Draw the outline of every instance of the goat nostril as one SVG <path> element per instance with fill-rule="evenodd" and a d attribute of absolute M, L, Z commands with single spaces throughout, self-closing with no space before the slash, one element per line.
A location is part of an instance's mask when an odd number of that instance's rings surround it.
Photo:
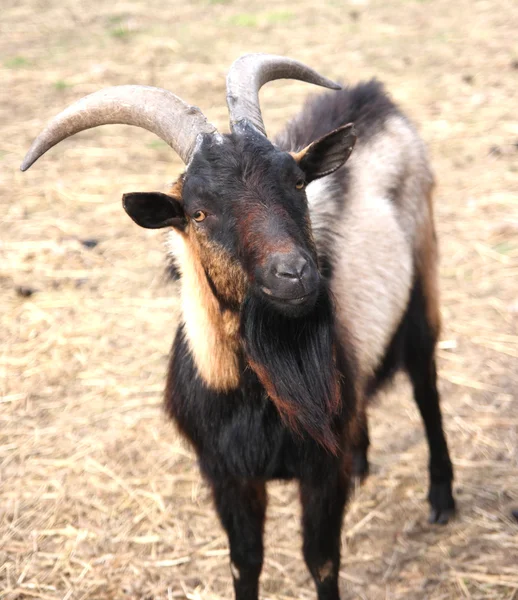
<path fill-rule="evenodd" d="M 290 270 L 286 268 L 281 269 L 283 270 L 279 270 L 275 272 L 276 277 L 289 279 L 293 279 L 298 280 L 301 276 L 298 272 Z"/>
<path fill-rule="evenodd" d="M 282 262 L 275 266 L 275 277 L 296 280 L 300 280 L 303 278 L 308 266 L 308 261 L 303 257 L 298 257 L 297 259 L 286 262 Z"/>

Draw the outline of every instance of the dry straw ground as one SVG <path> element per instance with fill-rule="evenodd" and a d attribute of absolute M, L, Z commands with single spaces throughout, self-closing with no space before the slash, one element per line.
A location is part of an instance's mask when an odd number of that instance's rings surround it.
<path fill-rule="evenodd" d="M 284 3 L 254 0 L 140 1 L 2 0 L 0 27 L 0 203 L 0 600 L 230 598 L 226 539 L 214 516 L 207 488 L 199 478 L 193 454 L 163 419 L 160 406 L 164 371 L 178 313 L 177 288 L 162 283 L 162 236 L 137 229 L 122 212 L 119 199 L 123 191 L 155 189 L 174 177 L 181 165 L 165 145 L 146 132 L 122 127 L 94 129 L 62 144 L 24 175 L 16 171 L 25 149 L 46 120 L 76 98 L 104 86 L 131 82 L 164 86 L 204 108 L 211 119 L 225 127 L 224 74 L 234 57 L 246 51 L 270 51 L 298 57 L 332 77 L 351 81 L 378 75 L 417 123 L 429 145 L 438 181 L 436 212 L 442 252 L 442 307 L 445 324 L 439 357 L 445 420 L 455 464 L 459 517 L 447 527 L 430 527 L 426 521 L 426 451 L 421 425 L 404 378 L 371 410 L 373 475 L 352 499 L 343 530 L 342 592 L 347 599 L 518 599 L 518 527 L 509 520 L 511 506 L 518 506 L 518 128 L 516 112 L 518 81 L 518 9 L 514 0 L 375 0 Z M 300 554 L 297 495 L 294 485 L 273 484 L 271 491 L 262 595 L 268 599 L 309 599 L 315 596 Z M 275 82 L 261 94 L 268 126 L 273 132 L 294 112 L 310 86 Z M 34 295 L 23 298 L 16 286 L 32 287 Z M 100 242 L 92 249 L 82 243 L 91 238 Z"/>

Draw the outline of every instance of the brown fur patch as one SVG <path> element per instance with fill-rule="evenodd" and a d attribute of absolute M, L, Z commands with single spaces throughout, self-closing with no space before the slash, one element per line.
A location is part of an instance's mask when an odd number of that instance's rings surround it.
<path fill-rule="evenodd" d="M 439 336 L 441 324 L 439 305 L 438 272 L 438 255 L 437 240 L 434 223 L 433 198 L 433 192 L 434 186 L 431 185 L 427 195 L 428 218 L 423 221 L 418 237 L 420 242 L 417 248 L 416 264 L 422 281 L 423 290 L 426 300 L 427 319 L 437 336 Z"/>
<path fill-rule="evenodd" d="M 289 217 L 285 209 L 279 206 L 272 206 L 267 208 L 263 205 L 258 203 L 250 202 L 246 207 L 246 211 L 238 221 L 239 234 L 244 246 L 249 254 L 254 257 L 254 264 L 264 266 L 269 257 L 273 254 L 284 253 L 288 254 L 294 252 L 296 248 L 294 241 L 289 235 L 281 236 L 277 230 L 276 235 L 272 235 L 269 222 L 272 215 L 279 218 L 280 222 L 286 221 Z"/>
<path fill-rule="evenodd" d="M 183 186 L 185 176 L 183 173 L 176 181 L 171 184 L 169 188 L 167 193 L 173 197 L 180 202 L 182 202 L 182 198 Z"/>
<path fill-rule="evenodd" d="M 202 266 L 211 279 L 219 295 L 226 303 L 236 306 L 241 304 L 244 300 L 248 285 L 247 278 L 243 270 L 239 264 L 231 258 L 229 254 L 221 247 L 213 243 L 203 234 L 190 227 L 189 236 L 190 242 L 192 246 L 197 248 L 198 256 Z"/>
<path fill-rule="evenodd" d="M 186 334 L 192 354 L 201 377 L 210 388 L 220 391 L 227 391 L 238 387 L 240 378 L 238 353 L 240 349 L 239 335 L 239 313 L 233 310 L 222 308 L 215 296 L 207 278 L 208 273 L 221 297 L 234 303 L 242 302 L 246 289 L 246 280 L 243 272 L 222 249 L 213 245 L 200 232 L 195 232 L 193 226 L 188 226 L 186 233 L 176 233 L 176 253 L 182 275 L 182 309 Z"/>
<path fill-rule="evenodd" d="M 266 390 L 267 394 L 277 407 L 283 418 L 285 418 L 289 426 L 293 430 L 298 431 L 299 427 L 296 418 L 297 411 L 294 405 L 285 401 L 277 395 L 275 388 L 267 371 L 263 366 L 249 359 L 247 360 L 252 369 L 257 375 L 260 381 Z"/>
<path fill-rule="evenodd" d="M 301 150 L 297 152 L 292 152 L 294 151 L 289 152 L 289 153 L 293 158 L 296 162 L 298 165 L 302 159 L 307 152 L 310 146 L 307 146 Z"/>

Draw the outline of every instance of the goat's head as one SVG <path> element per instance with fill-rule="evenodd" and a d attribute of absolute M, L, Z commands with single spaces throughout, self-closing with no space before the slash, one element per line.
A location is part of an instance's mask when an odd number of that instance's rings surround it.
<path fill-rule="evenodd" d="M 151 130 L 167 141 L 188 165 L 185 172 L 167 194 L 154 192 L 124 194 L 123 201 L 124 209 L 136 223 L 147 228 L 172 227 L 186 235 L 197 248 L 198 254 L 215 294 L 230 305 L 240 304 L 246 293 L 259 295 L 276 310 L 290 316 L 300 316 L 311 310 L 318 296 L 320 279 L 304 187 L 312 181 L 333 172 L 347 160 L 356 139 L 352 125 L 344 126 L 296 153 L 282 152 L 267 139 L 258 103 L 258 88 L 271 79 L 294 78 L 336 89 L 337 85 L 296 61 L 267 55 L 246 55 L 234 63 L 227 78 L 227 99 L 230 113 L 231 135 L 220 135 L 200 112 L 167 91 L 141 86 L 123 86 L 100 91 L 84 98 L 56 117 L 34 143 L 22 166 L 23 171 L 48 149 L 66 137 L 85 129 L 108 123 L 127 123 Z"/>

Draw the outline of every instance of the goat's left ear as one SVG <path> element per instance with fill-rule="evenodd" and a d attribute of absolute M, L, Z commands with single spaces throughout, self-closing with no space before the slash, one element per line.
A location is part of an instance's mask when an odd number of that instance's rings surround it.
<path fill-rule="evenodd" d="M 329 133 L 317 140 L 313 142 L 305 148 L 297 153 L 292 153 L 293 158 L 295 159 L 301 169 L 305 172 L 307 183 L 330 174 L 335 171 L 345 163 L 351 154 L 357 138 L 353 124 L 347 124 Z"/>
<path fill-rule="evenodd" d="M 178 229 L 183 229 L 186 224 L 185 214 L 181 203 L 175 198 L 167 194 L 159 192 L 137 192 L 123 195 L 122 202 L 124 209 L 133 221 L 142 227 L 152 229 L 157 229 L 167 227 L 174 227 Z"/>

